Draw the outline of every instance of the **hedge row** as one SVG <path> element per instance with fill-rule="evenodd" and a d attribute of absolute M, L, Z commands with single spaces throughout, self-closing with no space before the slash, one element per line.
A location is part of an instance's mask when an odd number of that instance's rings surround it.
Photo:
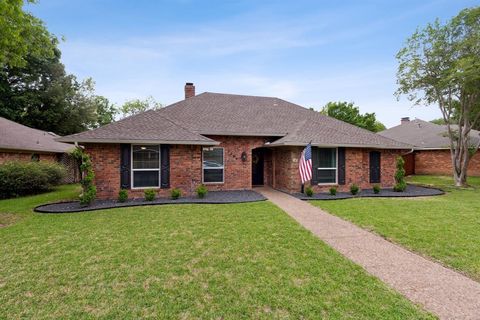
<path fill-rule="evenodd" d="M 8 162 L 0 165 L 0 198 L 7 198 L 40 193 L 50 190 L 52 187 L 60 184 L 66 173 L 65 168 L 59 164 L 44 162 Z"/>

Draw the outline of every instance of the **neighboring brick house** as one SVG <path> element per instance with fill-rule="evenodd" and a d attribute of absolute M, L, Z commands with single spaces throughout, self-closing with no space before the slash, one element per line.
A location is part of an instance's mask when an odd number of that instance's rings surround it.
<path fill-rule="evenodd" d="M 187 83 L 185 87 L 185 99 L 157 111 L 148 111 L 90 131 L 63 137 L 58 141 L 82 143 L 92 159 L 96 176 L 97 193 L 99 198 L 116 198 L 121 188 L 128 189 L 130 197 L 142 197 L 144 188 L 156 188 L 160 196 L 166 196 L 171 188 L 180 188 L 184 194 L 193 194 L 198 185 L 203 184 L 210 190 L 229 190 L 250 189 L 256 185 L 266 185 L 288 192 L 299 192 L 301 187 L 298 164 L 302 149 L 311 141 L 314 171 L 311 183 L 316 191 L 326 190 L 332 186 L 338 186 L 340 190 L 347 190 L 351 184 L 356 183 L 362 188 L 368 188 L 377 183 L 387 187 L 394 185 L 395 157 L 410 150 L 411 146 L 395 141 L 291 103 L 277 98 L 213 93 L 206 92 L 196 96 L 193 84 Z"/>
<path fill-rule="evenodd" d="M 4 118 L 0 117 L 0 164 L 10 161 L 46 161 L 62 163 L 66 168 L 68 173 L 64 182 L 77 182 L 79 178 L 78 168 L 74 160 L 67 154 L 75 147 L 71 144 L 63 143 L 55 141 L 55 139 L 61 137 L 56 134 L 31 128 L 17 123 Z"/>
<path fill-rule="evenodd" d="M 402 118 L 400 125 L 391 128 L 378 133 L 382 136 L 412 145 L 413 145 L 412 151 L 404 155 L 405 163 L 405 168 L 408 175 L 415 174 L 452 175 L 453 171 L 450 148 L 449 147 L 450 141 L 447 134 L 447 126 L 435 124 L 418 119 L 411 120 L 408 118 Z M 480 176 L 480 153 L 476 152 L 470 161 L 468 169 L 468 175 L 475 176 Z M 480 131 L 472 130 L 470 136 L 470 144 L 473 146 L 478 146 L 480 135 Z"/>

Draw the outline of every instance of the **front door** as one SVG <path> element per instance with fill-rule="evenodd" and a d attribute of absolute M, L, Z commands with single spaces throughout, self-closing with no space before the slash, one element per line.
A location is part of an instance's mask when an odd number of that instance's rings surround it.
<path fill-rule="evenodd" d="M 252 185 L 263 185 L 264 183 L 264 155 L 263 150 L 259 149 L 256 149 L 252 150 Z"/>
<path fill-rule="evenodd" d="M 377 151 L 371 151 L 370 154 L 370 183 L 380 183 L 381 181 L 381 169 L 380 165 L 381 161 L 381 153 Z"/>

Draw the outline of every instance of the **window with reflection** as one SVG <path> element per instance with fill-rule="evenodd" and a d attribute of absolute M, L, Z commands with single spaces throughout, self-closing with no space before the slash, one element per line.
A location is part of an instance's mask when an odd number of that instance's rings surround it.
<path fill-rule="evenodd" d="M 137 188 L 160 187 L 160 145 L 132 145 L 132 184 L 133 188 Z"/>
<path fill-rule="evenodd" d="M 318 166 L 317 171 L 318 169 L 317 179 L 318 183 L 323 184 L 333 184 L 337 183 L 337 148 L 317 148 L 318 156 Z"/>
<path fill-rule="evenodd" d="M 202 155 L 203 163 L 202 167 L 203 171 L 203 183 L 224 183 L 224 148 L 204 148 Z"/>

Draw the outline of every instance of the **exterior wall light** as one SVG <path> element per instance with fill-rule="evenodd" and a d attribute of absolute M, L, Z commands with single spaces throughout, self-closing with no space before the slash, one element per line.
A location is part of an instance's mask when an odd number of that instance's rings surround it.
<path fill-rule="evenodd" d="M 241 159 L 244 163 L 245 162 L 247 161 L 247 154 L 244 150 L 244 153 L 243 151 L 241 155 Z"/>

